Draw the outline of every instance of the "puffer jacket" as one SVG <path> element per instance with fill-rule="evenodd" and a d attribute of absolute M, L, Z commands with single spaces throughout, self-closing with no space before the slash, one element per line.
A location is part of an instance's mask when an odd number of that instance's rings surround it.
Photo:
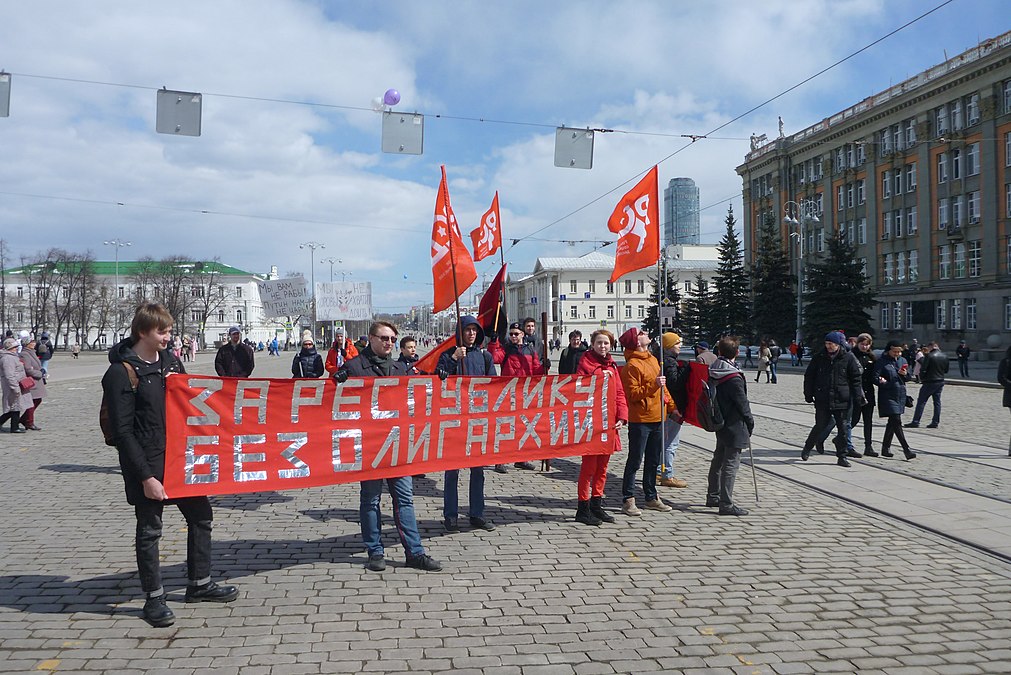
<path fill-rule="evenodd" d="M 832 410 L 847 410 L 852 402 L 859 406 L 863 405 L 862 369 L 854 354 L 840 349 L 831 357 L 825 349 L 813 357 L 805 373 L 804 384 L 804 392 L 805 400 L 818 406 Z"/>
<path fill-rule="evenodd" d="M 20 356 L 23 365 L 27 375 L 35 380 L 35 384 L 29 393 L 32 399 L 40 400 L 45 398 L 46 392 L 45 374 L 42 370 L 41 362 L 37 354 L 30 350 L 22 349 Z"/>
<path fill-rule="evenodd" d="M 488 350 L 492 355 L 494 364 L 501 364 L 501 375 L 511 377 L 536 376 L 548 374 L 542 364 L 533 344 L 525 341 L 519 345 L 508 342 L 504 345 L 496 339 L 488 343 Z"/>
<path fill-rule="evenodd" d="M 31 409 L 34 405 L 31 392 L 23 393 L 20 388 L 19 381 L 27 376 L 24 366 L 17 353 L 6 350 L 0 350 L 0 385 L 3 391 L 2 400 L 3 404 L 2 413 L 14 412 L 21 413 Z"/>
<path fill-rule="evenodd" d="M 615 406 L 616 410 L 611 412 L 611 419 L 628 422 L 628 405 L 616 363 L 609 354 L 602 358 L 592 350 L 587 350 L 582 353 L 582 357 L 576 366 L 575 375 L 601 375 L 605 370 L 611 373 L 610 381 L 615 388 L 616 398 Z M 621 449 L 620 435 L 616 431 L 613 435 L 615 453 Z"/>
<path fill-rule="evenodd" d="M 905 382 L 906 378 L 899 373 L 902 365 L 898 360 L 892 358 L 885 353 L 877 362 L 874 369 L 875 380 L 878 384 L 878 412 L 880 417 L 888 417 L 892 415 L 903 415 L 907 393 Z M 882 377 L 886 382 L 881 382 Z"/>
<path fill-rule="evenodd" d="M 185 373 L 183 365 L 173 354 L 171 348 L 160 352 L 158 363 L 147 363 L 134 352 L 132 338 L 126 338 L 109 350 L 110 365 L 101 381 L 108 407 L 109 417 L 114 433 L 128 501 L 131 505 L 141 503 L 145 499 L 142 482 L 152 476 L 163 482 L 164 476 L 166 434 L 165 415 L 165 378 L 174 373 Z M 133 367 L 138 377 L 137 392 L 132 389 L 129 377 L 123 362 Z"/>
<path fill-rule="evenodd" d="M 652 354 L 647 351 L 626 349 L 624 353 L 626 364 L 621 370 L 620 374 L 629 410 L 629 423 L 660 423 L 664 415 L 664 400 L 667 401 L 668 412 L 673 412 L 675 408 L 673 402 L 656 381 L 661 373 L 660 364 Z"/>
<path fill-rule="evenodd" d="M 359 355 L 358 350 L 352 342 L 345 337 L 336 340 L 328 351 L 324 364 L 326 372 L 332 375 L 338 371 L 345 362 Z"/>
<path fill-rule="evenodd" d="M 324 374 L 324 363 L 322 358 L 314 347 L 308 348 L 302 347 L 298 354 L 293 357 L 291 371 L 294 378 L 318 378 Z"/>
<path fill-rule="evenodd" d="M 497 376 L 492 354 L 480 347 L 485 337 L 484 330 L 474 316 L 463 316 L 460 320 L 456 336 L 457 344 L 443 352 L 439 358 L 437 368 L 443 370 L 452 375 L 479 376 Z M 473 346 L 465 348 L 466 353 L 462 361 L 454 360 L 453 355 L 456 350 L 463 342 L 462 333 L 465 328 L 472 325 L 477 326 L 477 337 Z"/>

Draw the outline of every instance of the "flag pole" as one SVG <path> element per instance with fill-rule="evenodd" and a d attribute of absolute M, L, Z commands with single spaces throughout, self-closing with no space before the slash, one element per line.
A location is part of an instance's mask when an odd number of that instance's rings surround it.
<path fill-rule="evenodd" d="M 443 166 L 443 184 L 447 188 L 445 203 L 447 209 L 446 218 L 449 229 L 449 252 L 453 281 L 455 312 L 456 310 L 456 320 L 455 333 L 457 336 L 457 347 L 461 346 L 462 336 L 460 329 L 461 312 L 460 307 L 455 262 L 455 256 L 453 250 L 453 227 L 456 227 L 456 222 L 450 222 L 449 214 L 452 212 L 449 202 L 448 185 L 445 174 L 445 169 Z M 460 364 L 461 374 L 465 376 L 466 372 L 465 359 L 461 359 Z"/>
<path fill-rule="evenodd" d="M 662 250 L 657 262 L 657 311 L 658 333 L 657 338 L 660 342 L 659 349 L 660 356 L 659 360 L 660 374 L 664 376 L 664 364 L 662 319 L 661 314 L 662 303 L 661 299 L 662 295 L 661 282 L 661 270 Z M 666 385 L 662 388 L 661 395 L 661 445 L 662 449 L 660 463 L 662 473 L 666 471 L 665 461 L 667 444 L 666 435 L 667 408 L 666 401 L 668 392 Z"/>
<path fill-rule="evenodd" d="M 496 335 L 501 308 L 504 301 L 505 278 L 500 286 L 498 293 L 498 305 L 497 305 L 493 327 L 496 331 Z M 501 268 L 505 268 L 504 257 L 504 239 L 501 234 L 501 223 L 499 223 L 500 243 L 499 247 Z"/>

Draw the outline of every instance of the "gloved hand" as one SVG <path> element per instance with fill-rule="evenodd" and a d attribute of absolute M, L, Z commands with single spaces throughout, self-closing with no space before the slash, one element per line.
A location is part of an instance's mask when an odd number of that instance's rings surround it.
<path fill-rule="evenodd" d="M 449 375 L 448 371 L 442 368 L 437 368 L 435 374 L 441 379 L 439 380 L 445 381 Z"/>
<path fill-rule="evenodd" d="M 805 397 L 805 401 L 810 404 L 813 404 L 814 402 L 814 398 L 812 397 Z"/>
<path fill-rule="evenodd" d="M 337 383 L 344 383 L 348 379 L 349 375 L 348 371 L 342 369 L 336 372 L 333 377 Z"/>
<path fill-rule="evenodd" d="M 753 434 L 755 423 L 753 418 L 749 418 L 746 422 L 747 429 L 749 437 Z"/>

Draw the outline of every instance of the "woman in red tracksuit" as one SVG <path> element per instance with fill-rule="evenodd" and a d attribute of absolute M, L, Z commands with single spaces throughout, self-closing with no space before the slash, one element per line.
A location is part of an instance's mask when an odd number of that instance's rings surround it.
<path fill-rule="evenodd" d="M 606 371 L 610 373 L 609 383 L 616 391 L 614 417 L 616 421 L 613 428 L 614 452 L 620 451 L 621 445 L 618 430 L 628 421 L 628 408 L 621 380 L 615 363 L 610 354 L 611 349 L 615 342 L 613 334 L 606 330 L 597 330 L 591 336 L 591 348 L 583 354 L 576 368 L 576 375 L 601 375 Z M 602 508 L 602 501 L 608 463 L 611 455 L 603 454 L 583 456 L 578 482 L 578 504 L 575 521 L 598 527 L 602 522 L 613 523 L 615 519 Z"/>

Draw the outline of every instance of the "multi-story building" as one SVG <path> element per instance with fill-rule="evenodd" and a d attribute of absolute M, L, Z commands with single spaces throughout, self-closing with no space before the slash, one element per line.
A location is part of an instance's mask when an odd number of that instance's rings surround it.
<path fill-rule="evenodd" d="M 663 212 L 664 242 L 668 245 L 698 245 L 700 241 L 700 231 L 699 190 L 692 178 L 681 177 L 671 179 L 668 186 L 664 191 L 664 207 Z"/>
<path fill-rule="evenodd" d="M 537 259 L 532 273 L 511 274 L 506 285 L 506 308 L 511 321 L 533 316 L 540 325 L 542 311 L 548 313 L 548 335 L 565 343 L 567 334 L 578 329 L 586 337 L 599 328 L 606 328 L 617 336 L 632 326 L 639 327 L 646 317 L 657 272 L 655 268 L 642 269 L 625 275 L 614 284 L 608 282 L 614 267 L 614 257 L 595 251 L 579 257 L 543 257 Z M 718 267 L 715 246 L 676 246 L 667 248 L 667 269 L 680 291 L 682 300 L 694 291 L 693 282 L 701 273 L 706 283 L 711 283 Z"/>
<path fill-rule="evenodd" d="M 737 171 L 743 180 L 744 207 L 743 222 L 746 264 L 753 259 L 761 224 L 769 217 L 779 224 L 782 241 L 790 243 L 795 272 L 823 252 L 825 238 L 841 232 L 855 246 L 879 305 L 873 313 L 876 334 L 882 339 L 937 339 L 950 348 L 962 338 L 977 348 L 1003 348 L 1011 344 L 1011 34 L 1007 32 L 794 134 L 754 145 Z"/>
<path fill-rule="evenodd" d="M 276 335 L 282 342 L 299 328 L 281 319 L 265 319 L 256 281 L 277 276 L 275 267 L 270 274 L 258 275 L 217 262 L 94 261 L 87 263 L 87 274 L 81 274 L 81 262 L 36 262 L 4 271 L 2 292 L 4 297 L 2 324 L 9 329 L 48 329 L 57 347 L 64 348 L 73 343 L 100 348 L 110 346 L 128 334 L 135 306 L 141 299 L 165 297 L 168 286 L 175 286 L 170 294 L 176 299 L 175 328 L 182 335 L 198 336 L 201 347 L 207 347 L 225 338 L 229 325 L 239 325 L 250 340 L 267 342 Z"/>

